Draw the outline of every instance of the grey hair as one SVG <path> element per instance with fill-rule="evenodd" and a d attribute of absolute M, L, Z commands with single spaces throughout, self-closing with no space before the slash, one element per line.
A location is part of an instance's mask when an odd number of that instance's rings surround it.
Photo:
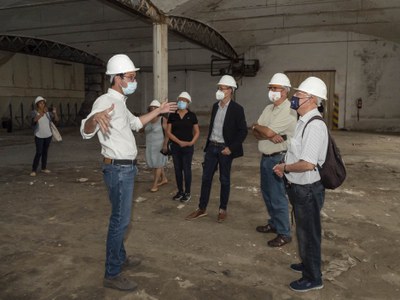
<path fill-rule="evenodd" d="M 322 101 L 326 100 L 320 97 L 317 97 L 316 95 L 317 102 L 317 106 L 321 106 L 322 102 Z"/>

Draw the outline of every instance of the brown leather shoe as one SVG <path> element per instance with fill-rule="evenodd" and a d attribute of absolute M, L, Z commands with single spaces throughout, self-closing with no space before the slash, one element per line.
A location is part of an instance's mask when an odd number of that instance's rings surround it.
<path fill-rule="evenodd" d="M 224 222 L 226 220 L 227 216 L 227 212 L 223 210 L 220 210 L 218 215 L 217 222 L 220 223 Z"/>
<path fill-rule="evenodd" d="M 185 219 L 191 221 L 189 220 L 194 220 L 205 216 L 207 215 L 206 210 L 197 209 L 197 210 L 188 215 Z"/>
<path fill-rule="evenodd" d="M 261 225 L 256 227 L 256 231 L 262 233 L 276 233 L 276 230 L 269 224 L 265 224 L 267 225 Z"/>
<path fill-rule="evenodd" d="M 268 246 L 273 247 L 281 247 L 288 243 L 290 243 L 292 239 L 291 237 L 285 236 L 281 234 L 278 234 L 275 238 L 267 242 Z"/>

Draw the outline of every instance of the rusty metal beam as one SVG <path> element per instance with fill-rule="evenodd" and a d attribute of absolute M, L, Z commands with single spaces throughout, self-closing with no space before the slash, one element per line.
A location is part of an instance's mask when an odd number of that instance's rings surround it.
<path fill-rule="evenodd" d="M 168 25 L 169 29 L 190 41 L 223 56 L 227 58 L 234 59 L 238 57 L 237 53 L 227 40 L 218 32 L 210 26 L 196 20 L 184 17 L 176 16 L 168 16 L 161 11 L 149 0 L 101 0 L 129 12 L 142 17 L 153 23 L 165 23 Z"/>
<path fill-rule="evenodd" d="M 72 47 L 63 44 L 41 39 L 29 37 L 6 35 L 0 35 L 0 50 L 23 53 L 25 54 L 45 57 L 67 61 L 99 66 L 103 66 L 104 62 L 97 57 Z"/>

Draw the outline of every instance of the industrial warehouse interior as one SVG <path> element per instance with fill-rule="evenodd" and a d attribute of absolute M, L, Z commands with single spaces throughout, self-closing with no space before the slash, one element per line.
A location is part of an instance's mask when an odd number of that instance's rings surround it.
<path fill-rule="evenodd" d="M 0 4 L 0 164 L 2 172 L 0 179 L 0 299 L 242 299 L 400 299 L 400 100 L 400 0 L 394 0 L 135 0 L 3 0 Z M 275 73 L 285 73 L 295 89 L 310 75 L 322 79 L 327 87 L 327 101 L 323 102 L 323 117 L 340 150 L 347 169 L 347 179 L 338 189 L 326 190 L 322 212 L 322 272 L 325 288 L 305 293 L 295 293 L 287 285 L 298 277 L 288 266 L 300 260 L 295 234 L 292 242 L 282 247 L 271 248 L 266 244 L 274 235 L 259 233 L 254 229 L 268 218 L 260 187 L 260 152 L 251 128 L 270 101 L 268 97 L 268 84 Z M 166 167 L 167 183 L 154 192 L 149 191 L 154 176 L 145 159 L 146 141 L 145 132 L 134 132 L 138 152 L 131 221 L 125 239 L 126 251 L 142 259 L 142 264 L 126 273 L 139 285 L 134 292 L 103 288 L 105 248 L 110 210 L 107 189 L 103 181 L 101 147 L 97 138 L 83 139 L 80 132 L 81 121 L 87 117 L 95 100 L 110 88 L 110 78 L 105 75 L 108 61 L 114 54 L 126 54 L 140 70 L 136 73 L 137 91 L 127 98 L 126 106 L 136 116 L 143 116 L 153 100 L 174 102 L 184 90 L 191 95 L 190 110 L 197 115 L 201 136 L 194 146 L 191 199 L 186 204 L 171 200 L 176 192 L 173 161 L 170 157 Z M 217 83 L 223 75 L 232 75 L 238 84 L 233 100 L 243 107 L 249 132 L 243 144 L 244 155 L 232 163 L 228 217 L 224 223 L 217 223 L 220 184 L 215 173 L 207 217 L 188 222 L 184 217 L 197 208 L 200 195 L 205 147 L 212 108 L 216 100 Z M 52 173 L 38 172 L 37 176 L 30 176 L 35 145 L 31 114 L 38 96 L 44 97 L 48 106 L 56 109 L 59 117 L 56 125 L 62 136 L 62 142 L 51 142 L 47 164 Z M 292 220 L 290 229 L 295 233 L 296 225 Z M 289 98 L 296 92 L 292 87 Z"/>

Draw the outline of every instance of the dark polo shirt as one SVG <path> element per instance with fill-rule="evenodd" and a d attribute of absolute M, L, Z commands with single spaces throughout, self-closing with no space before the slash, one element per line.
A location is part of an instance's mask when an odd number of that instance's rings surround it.
<path fill-rule="evenodd" d="M 181 119 L 179 114 L 177 112 L 170 114 L 168 119 L 168 123 L 171 124 L 171 130 L 172 134 L 182 141 L 191 141 L 193 138 L 193 126 L 198 123 L 198 121 L 196 115 L 192 112 L 188 110 L 188 112 L 184 115 L 182 119 Z"/>

